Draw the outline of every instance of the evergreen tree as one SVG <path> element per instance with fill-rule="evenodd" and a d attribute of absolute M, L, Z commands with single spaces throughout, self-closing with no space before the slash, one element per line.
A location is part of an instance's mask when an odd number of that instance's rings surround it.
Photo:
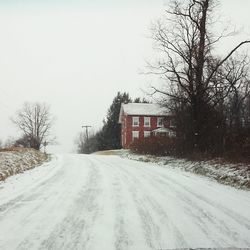
<path fill-rule="evenodd" d="M 108 111 L 106 119 L 104 122 L 104 125 L 102 129 L 100 137 L 102 142 L 103 149 L 117 149 L 121 148 L 121 125 L 118 123 L 120 110 L 122 102 L 123 103 L 127 103 L 131 102 L 131 98 L 130 98 L 128 93 L 125 92 L 123 93 L 118 92 L 111 105 Z"/>
<path fill-rule="evenodd" d="M 133 102 L 136 103 L 150 103 L 147 99 L 143 98 L 141 99 L 140 97 L 136 97 L 138 98 L 135 98 Z"/>

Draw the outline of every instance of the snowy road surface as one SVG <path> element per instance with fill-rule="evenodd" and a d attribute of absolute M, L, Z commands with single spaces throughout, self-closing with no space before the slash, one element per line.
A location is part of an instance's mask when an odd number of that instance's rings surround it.
<path fill-rule="evenodd" d="M 202 177 L 174 169 L 170 169 L 153 165 L 119 158 L 118 156 L 76 155 L 58 155 L 50 163 L 19 175 L 11 177 L 0 185 L 0 250 L 25 249 L 49 249 L 68 250 L 85 249 L 94 250 L 133 249 L 140 250 L 153 249 L 231 247 L 250 247 L 250 192 L 237 190 L 233 188 L 221 185 Z"/>

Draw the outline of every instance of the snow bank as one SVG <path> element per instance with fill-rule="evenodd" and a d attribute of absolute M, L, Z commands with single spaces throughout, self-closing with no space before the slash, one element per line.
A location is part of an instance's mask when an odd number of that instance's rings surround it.
<path fill-rule="evenodd" d="M 191 161 L 184 159 L 180 159 L 172 157 L 157 157 L 149 155 L 138 155 L 131 152 L 127 150 L 122 150 L 119 156 L 127 158 L 134 160 L 146 162 L 155 163 L 161 166 L 175 168 L 179 168 L 189 172 L 191 172 L 209 177 L 221 183 L 239 188 L 250 189 L 250 165 L 239 164 L 221 163 L 218 159 L 207 161 Z"/>
<path fill-rule="evenodd" d="M 0 151 L 0 181 L 4 181 L 7 177 L 15 174 L 20 173 L 26 170 L 31 169 L 39 165 L 45 161 L 46 161 L 48 157 L 44 154 L 39 151 L 32 149 L 16 148 L 12 148 L 12 149 Z"/>

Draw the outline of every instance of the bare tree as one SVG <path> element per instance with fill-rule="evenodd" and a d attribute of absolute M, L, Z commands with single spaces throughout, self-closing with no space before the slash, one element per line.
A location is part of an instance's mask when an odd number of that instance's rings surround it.
<path fill-rule="evenodd" d="M 226 100 L 225 117 L 226 115 L 228 125 L 230 130 L 239 131 L 246 125 L 248 119 L 247 115 L 246 104 L 247 99 L 250 94 L 250 77 L 249 73 L 250 67 L 249 69 L 250 64 L 249 59 L 246 55 L 244 56 L 233 58 L 231 58 L 226 62 L 224 70 L 226 72 L 223 74 L 225 78 L 224 81 L 228 82 L 231 87 L 228 91 Z"/>
<path fill-rule="evenodd" d="M 88 137 L 88 139 L 87 140 L 87 136 L 85 132 L 80 132 L 77 136 L 75 140 L 76 149 L 77 153 L 82 154 L 87 154 L 95 152 L 99 150 L 98 145 L 98 141 L 97 134 L 96 134 L 92 131 Z"/>
<path fill-rule="evenodd" d="M 17 112 L 15 117 L 11 119 L 23 133 L 23 138 L 25 138 L 25 143 L 31 147 L 35 149 L 40 150 L 42 144 L 51 142 L 53 140 L 50 136 L 51 129 L 53 124 L 54 120 L 50 112 L 50 109 L 48 105 L 44 103 L 43 104 L 39 103 L 25 103 L 21 109 Z"/>
<path fill-rule="evenodd" d="M 86 134 L 82 132 L 80 132 L 77 136 L 74 142 L 76 146 L 76 149 L 77 153 L 82 154 L 80 153 L 85 153 L 87 152 L 86 145 Z"/>
<path fill-rule="evenodd" d="M 211 132 L 217 125 L 219 115 L 215 114 L 214 107 L 220 104 L 220 101 L 226 98 L 230 91 L 237 83 L 223 80 L 222 74 L 224 65 L 241 46 L 250 42 L 247 40 L 240 43 L 227 54 L 223 57 L 216 56 L 213 50 L 217 42 L 225 36 L 224 32 L 219 36 L 214 36 L 212 30 L 213 23 L 212 14 L 215 7 L 215 0 L 188 0 L 186 1 L 176 0 L 171 2 L 169 9 L 165 12 L 168 14 L 166 20 L 157 22 L 153 30 L 153 37 L 156 42 L 156 47 L 160 50 L 162 58 L 154 65 L 149 65 L 153 74 L 160 74 L 166 81 L 165 88 L 157 88 L 153 86 L 153 94 L 158 93 L 165 95 L 173 103 L 172 106 L 179 116 L 187 117 L 186 123 L 180 122 L 184 130 L 181 131 L 183 140 L 190 142 L 187 148 L 205 151 L 210 147 L 208 141 L 210 138 Z"/>

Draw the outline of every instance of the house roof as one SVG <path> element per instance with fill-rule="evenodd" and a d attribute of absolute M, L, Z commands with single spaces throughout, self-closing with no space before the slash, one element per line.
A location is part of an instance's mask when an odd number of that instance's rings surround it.
<path fill-rule="evenodd" d="M 161 105 L 153 103 L 130 103 L 126 104 L 122 104 L 121 106 L 119 118 L 119 123 L 121 123 L 121 117 L 123 114 L 128 115 L 134 115 L 153 116 L 165 116 L 170 115 L 169 111 L 164 107 L 161 106 Z"/>

